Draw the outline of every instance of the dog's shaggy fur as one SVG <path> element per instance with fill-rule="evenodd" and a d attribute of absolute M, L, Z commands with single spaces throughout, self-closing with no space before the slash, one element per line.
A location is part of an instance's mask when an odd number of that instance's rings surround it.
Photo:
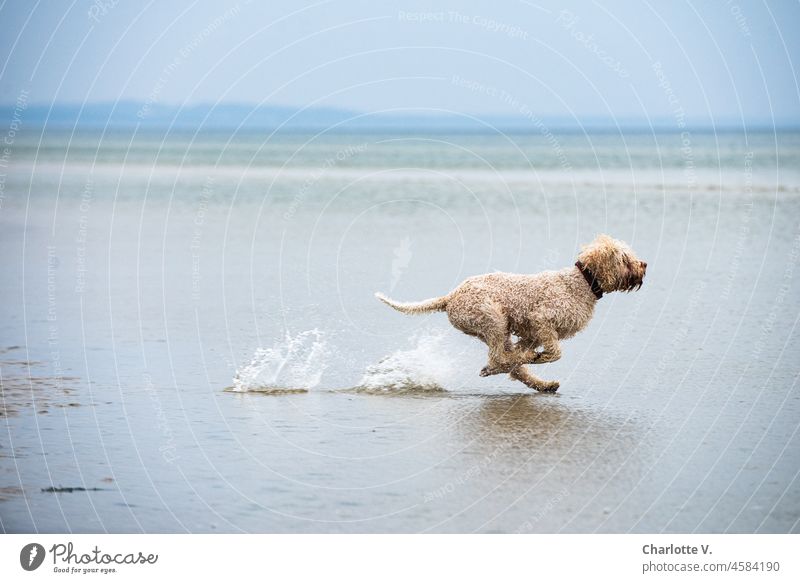
<path fill-rule="evenodd" d="M 595 304 L 603 292 L 628 291 L 641 287 L 647 264 L 639 260 L 628 244 L 601 234 L 591 243 L 583 247 L 575 266 L 556 271 L 548 271 L 532 275 L 494 273 L 470 277 L 447 295 L 415 303 L 396 302 L 379 293 L 377 298 L 399 311 L 410 315 L 434 311 L 446 311 L 452 325 L 463 332 L 481 339 L 489 346 L 489 363 L 480 371 L 481 376 L 505 373 L 538 391 L 553 392 L 559 388 L 559 382 L 539 379 L 528 370 L 526 364 L 554 362 L 562 356 L 559 341 L 574 336 L 586 326 L 593 315 Z"/>

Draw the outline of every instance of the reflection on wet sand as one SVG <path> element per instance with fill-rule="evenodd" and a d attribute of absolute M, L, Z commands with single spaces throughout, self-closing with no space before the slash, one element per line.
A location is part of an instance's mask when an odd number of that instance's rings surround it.
<path fill-rule="evenodd" d="M 594 440 L 607 442 L 629 432 L 629 421 L 619 416 L 595 410 L 583 410 L 577 406 L 574 400 L 566 404 L 558 395 L 516 394 L 517 395 L 486 396 L 477 410 L 474 419 L 468 419 L 464 429 L 479 435 L 488 442 L 499 440 L 530 441 L 540 443 L 545 442 L 549 444 L 573 442 L 577 439 L 589 437 Z"/>
<path fill-rule="evenodd" d="M 411 384 L 407 384 L 402 386 L 359 386 L 340 390 L 335 392 L 345 393 L 407 398 L 419 398 L 434 397 L 438 398 L 454 396 L 454 395 L 442 387 L 434 385 L 430 386 Z"/>
<path fill-rule="evenodd" d="M 590 529 L 605 518 L 604 510 L 592 502 L 595 496 L 612 482 L 635 483 L 643 472 L 641 451 L 631 457 L 632 452 L 642 445 L 642 436 L 647 430 L 628 418 L 594 409 L 582 409 L 576 400 L 547 395 L 530 395 L 487 396 L 457 425 L 460 438 L 466 443 L 465 450 L 480 456 L 483 473 L 492 486 L 482 504 L 488 505 L 485 529 L 494 524 L 514 524 L 513 532 L 556 532 L 573 523 L 580 529 Z M 489 511 L 494 496 L 506 497 L 513 502 Z"/>
<path fill-rule="evenodd" d="M 61 375 L 57 376 L 41 374 L 37 372 L 47 366 L 44 362 L 6 358 L 0 361 L 0 417 L 6 418 L 19 415 L 26 410 L 32 410 L 40 414 L 48 413 L 51 407 L 77 407 L 81 404 L 73 399 L 73 390 L 70 385 L 80 381 L 79 377 Z M 0 354 L 5 354 L 19 350 L 18 346 L 1 349 Z"/>
<path fill-rule="evenodd" d="M 247 390 L 240 390 L 232 386 L 224 388 L 223 392 L 240 395 L 258 395 L 277 396 L 308 393 L 308 389 L 304 388 L 295 388 L 273 387 L 268 386 L 248 388 Z"/>

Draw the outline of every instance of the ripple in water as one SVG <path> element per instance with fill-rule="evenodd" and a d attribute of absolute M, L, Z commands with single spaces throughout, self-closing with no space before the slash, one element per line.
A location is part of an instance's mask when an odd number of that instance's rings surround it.
<path fill-rule="evenodd" d="M 445 334 L 440 331 L 426 331 L 411 337 L 415 347 L 408 350 L 399 350 L 381 359 L 378 363 L 368 366 L 356 390 L 371 392 L 398 392 L 445 391 L 444 386 L 453 378 L 455 368 L 452 356 L 445 346 Z"/>
<path fill-rule="evenodd" d="M 252 392 L 273 393 L 304 392 L 318 385 L 326 366 L 327 346 L 321 331 L 314 329 L 292 336 L 288 332 L 282 341 L 278 341 L 270 348 L 257 348 L 249 364 L 237 371 L 233 379 L 233 386 L 230 390 L 237 392 Z"/>

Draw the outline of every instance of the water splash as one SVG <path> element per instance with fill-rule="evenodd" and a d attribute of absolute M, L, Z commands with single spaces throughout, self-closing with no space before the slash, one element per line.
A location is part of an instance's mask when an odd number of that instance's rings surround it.
<path fill-rule="evenodd" d="M 367 367 L 357 389 L 378 392 L 431 391 L 445 391 L 444 386 L 452 381 L 456 369 L 452 354 L 445 348 L 445 333 L 441 331 L 426 331 L 411 337 L 415 347 L 408 350 L 398 350 L 384 357 L 377 363 Z"/>
<path fill-rule="evenodd" d="M 328 351 L 323 333 L 316 328 L 293 336 L 287 332 L 284 339 L 275 343 L 271 348 L 257 348 L 249 364 L 237 371 L 234 377 L 232 390 L 236 392 L 294 392 L 311 389 L 318 385 L 327 365 L 326 358 Z"/>

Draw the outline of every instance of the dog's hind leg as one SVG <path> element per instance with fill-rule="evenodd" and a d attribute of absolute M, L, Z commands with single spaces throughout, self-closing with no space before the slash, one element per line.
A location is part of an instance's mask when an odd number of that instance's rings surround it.
<path fill-rule="evenodd" d="M 496 374 L 500 374 L 509 372 L 518 364 L 514 353 L 510 335 L 507 329 L 503 327 L 482 332 L 482 338 L 489 347 L 489 360 L 487 365 L 481 369 L 479 374 L 484 377 Z"/>
<path fill-rule="evenodd" d="M 514 379 L 522 382 L 529 387 L 540 392 L 547 392 L 551 393 L 556 392 L 560 385 L 557 381 L 546 381 L 537 377 L 530 372 L 526 366 L 520 365 L 513 369 L 510 373 L 510 377 Z"/>
<path fill-rule="evenodd" d="M 487 344 L 489 351 L 489 357 L 487 365 L 480 372 L 480 376 L 487 376 L 509 372 L 518 362 L 514 351 L 507 317 L 502 308 L 498 303 L 492 300 L 485 300 L 480 303 L 477 311 L 471 313 L 472 319 L 472 331 Z"/>
<path fill-rule="evenodd" d="M 477 337 L 487 344 L 489 351 L 488 363 L 480 372 L 480 376 L 486 376 L 510 372 L 512 368 L 518 364 L 511 338 L 508 319 L 501 305 L 493 299 L 485 297 L 476 290 L 469 293 L 454 294 L 447 307 L 448 318 L 453 326 L 466 334 Z"/>
<path fill-rule="evenodd" d="M 536 350 L 542 344 L 537 340 L 521 339 L 513 344 L 513 349 L 516 355 L 517 361 L 521 364 L 525 364 L 537 362 L 537 360 L 540 356 L 541 353 Z"/>
<path fill-rule="evenodd" d="M 533 362 L 540 364 L 554 362 L 561 358 L 561 350 L 557 341 L 551 343 L 549 342 L 545 343 L 543 347 L 544 349 Z"/>

